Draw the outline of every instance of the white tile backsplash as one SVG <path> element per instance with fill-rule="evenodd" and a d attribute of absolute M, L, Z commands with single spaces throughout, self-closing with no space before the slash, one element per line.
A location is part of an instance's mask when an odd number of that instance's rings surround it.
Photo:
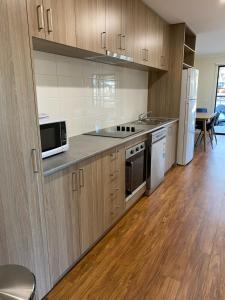
<path fill-rule="evenodd" d="M 138 114 L 147 111 L 148 80 L 148 76 L 147 72 L 135 70 L 104 64 L 51 54 L 36 51 L 34 52 L 35 62 L 35 70 L 38 106 L 39 113 L 45 113 L 54 118 L 66 118 L 68 122 L 69 137 L 100 128 L 109 127 L 124 122 L 128 122 L 137 118 Z"/>

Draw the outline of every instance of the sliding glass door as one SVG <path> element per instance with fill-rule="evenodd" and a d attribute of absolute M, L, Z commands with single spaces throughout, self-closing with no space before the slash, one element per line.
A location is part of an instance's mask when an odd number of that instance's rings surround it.
<path fill-rule="evenodd" d="M 218 67 L 217 85 L 216 90 L 215 108 L 215 112 L 219 112 L 220 114 L 218 122 L 216 125 L 215 130 L 217 134 L 225 134 L 225 65 L 222 65 Z"/>

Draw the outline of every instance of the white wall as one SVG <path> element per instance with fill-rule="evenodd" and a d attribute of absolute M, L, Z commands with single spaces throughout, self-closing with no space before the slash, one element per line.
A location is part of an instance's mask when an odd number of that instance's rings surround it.
<path fill-rule="evenodd" d="M 214 111 L 215 99 L 216 87 L 217 79 L 218 65 L 222 65 L 225 64 L 225 54 L 223 55 L 217 55 L 197 56 L 195 64 L 196 68 L 200 69 L 199 78 L 198 100 L 198 102 L 197 106 L 200 107 L 207 107 L 207 108 L 209 112 L 213 112 Z"/>
<path fill-rule="evenodd" d="M 135 70 L 72 58 L 34 51 L 35 65 L 35 71 L 37 90 L 37 96 L 39 113 L 47 113 L 50 117 L 57 118 L 64 118 L 68 119 L 69 137 L 100 128 L 107 127 L 137 119 L 137 115 L 147 110 L 148 80 L 147 72 Z"/>

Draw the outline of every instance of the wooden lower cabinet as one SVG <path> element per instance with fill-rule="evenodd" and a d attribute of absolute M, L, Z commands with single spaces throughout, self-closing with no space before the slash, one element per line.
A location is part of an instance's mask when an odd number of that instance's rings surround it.
<path fill-rule="evenodd" d="M 166 148 L 165 167 L 165 172 L 167 172 L 176 162 L 177 141 L 178 124 L 179 123 L 175 122 L 167 126 L 166 144 Z"/>
<path fill-rule="evenodd" d="M 65 171 L 59 172 L 54 175 L 45 178 L 45 212 L 47 233 L 47 237 L 49 257 L 49 264 L 51 280 L 51 284 L 54 285 L 68 268 L 77 260 L 81 253 L 79 230 L 79 214 L 78 191 L 78 172 L 76 168 L 70 168 Z"/>
<path fill-rule="evenodd" d="M 49 258 L 49 265 L 51 277 L 51 284 L 54 285 L 71 266 L 78 260 L 80 256 L 92 246 L 114 222 L 119 219 L 125 210 L 125 151 L 122 147 L 121 149 L 115 149 L 108 153 L 94 157 L 65 170 L 45 178 L 45 213 L 46 221 Z"/>
<path fill-rule="evenodd" d="M 88 160 L 80 165 L 78 171 L 78 199 L 79 221 L 80 241 L 81 249 L 81 253 L 83 253 L 102 235 L 104 231 L 103 222 L 103 194 L 102 192 L 104 183 L 103 181 L 101 165 L 101 155 Z"/>

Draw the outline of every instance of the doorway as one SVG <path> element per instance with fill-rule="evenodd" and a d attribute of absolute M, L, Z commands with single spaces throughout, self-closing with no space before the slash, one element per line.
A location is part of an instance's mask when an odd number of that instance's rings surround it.
<path fill-rule="evenodd" d="M 216 88 L 215 107 L 215 112 L 219 112 L 220 113 L 218 122 L 215 127 L 215 130 L 216 134 L 221 134 L 225 135 L 225 65 L 218 66 L 217 84 Z"/>

